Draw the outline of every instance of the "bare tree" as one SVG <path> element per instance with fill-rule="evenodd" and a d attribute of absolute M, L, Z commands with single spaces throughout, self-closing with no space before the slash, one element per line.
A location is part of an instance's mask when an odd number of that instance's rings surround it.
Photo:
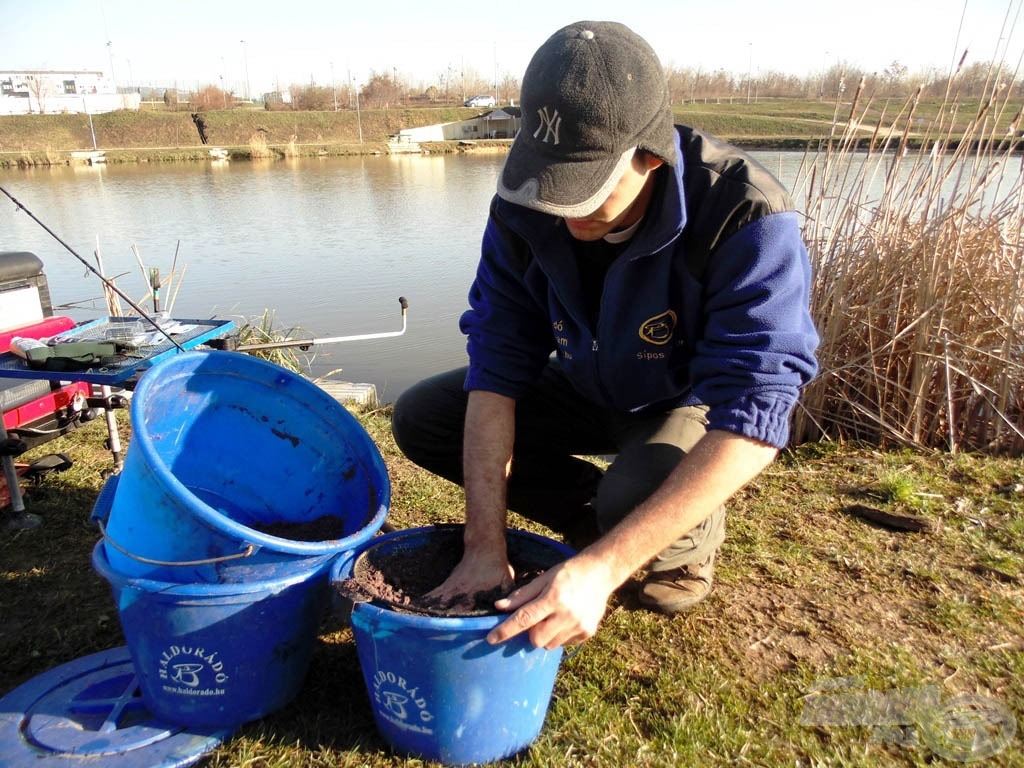
<path fill-rule="evenodd" d="M 506 105 L 519 102 L 521 85 L 519 79 L 507 73 L 499 84 L 499 104 L 504 104 Z"/>
<path fill-rule="evenodd" d="M 32 97 L 34 97 L 40 114 L 45 114 L 45 102 L 47 97 L 51 94 L 52 90 L 50 82 L 46 79 L 33 75 L 28 75 L 27 80 L 28 88 Z M 31 98 L 30 100 L 30 112 L 31 110 Z"/>
<path fill-rule="evenodd" d="M 233 101 L 233 96 L 227 92 L 213 85 L 207 85 L 199 90 L 194 96 L 192 100 L 193 107 L 198 111 L 205 111 L 219 109 L 226 109 Z"/>
<path fill-rule="evenodd" d="M 392 104 L 396 104 L 401 100 L 402 90 L 390 74 L 380 73 L 371 70 L 370 78 L 361 93 L 364 103 L 368 107 L 374 107 L 380 109 L 387 109 Z"/>
<path fill-rule="evenodd" d="M 290 91 L 293 109 L 307 111 L 322 111 L 333 110 L 334 100 L 334 91 L 331 87 L 311 85 L 294 85 L 290 87 Z"/>
<path fill-rule="evenodd" d="M 905 90 L 906 80 L 908 72 L 908 67 L 895 59 L 883 72 L 883 81 L 887 91 L 885 95 L 894 96 L 901 95 Z"/>

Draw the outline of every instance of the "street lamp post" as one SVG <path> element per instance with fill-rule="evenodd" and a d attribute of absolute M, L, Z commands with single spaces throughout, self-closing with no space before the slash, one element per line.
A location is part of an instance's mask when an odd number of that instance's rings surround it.
<path fill-rule="evenodd" d="M 334 65 L 332 61 L 331 63 L 332 87 L 333 96 L 334 110 L 336 112 L 338 111 L 337 94 L 336 82 L 335 78 L 334 69 Z"/>
<path fill-rule="evenodd" d="M 223 108 L 227 110 L 227 103 L 225 86 L 224 77 L 224 73 L 226 69 L 225 60 L 223 56 L 221 57 L 222 65 L 222 70 L 220 76 L 221 90 L 222 92 Z"/>
<path fill-rule="evenodd" d="M 359 96 L 360 87 L 357 83 L 355 86 L 355 99 L 357 115 L 357 122 L 359 134 L 359 141 L 361 145 L 363 142 L 363 136 L 361 124 L 361 118 Z"/>
<path fill-rule="evenodd" d="M 112 48 L 113 42 L 108 40 L 106 44 L 108 50 L 108 54 L 110 65 L 110 76 L 115 88 L 115 93 L 117 89 L 116 78 L 114 70 L 114 64 Z"/>
<path fill-rule="evenodd" d="M 245 94 L 246 101 L 250 101 L 250 93 L 249 74 L 247 60 L 246 42 L 244 39 L 240 41 L 242 47 L 244 71 L 246 79 L 245 84 L 246 85 Z"/>
<path fill-rule="evenodd" d="M 823 55 L 823 60 L 821 76 L 819 87 L 819 101 L 823 100 L 824 94 L 824 89 L 828 52 L 829 51 L 825 51 Z"/>
<path fill-rule="evenodd" d="M 748 44 L 748 62 L 746 90 L 746 101 L 748 105 L 750 103 L 751 89 L 751 80 L 752 58 L 752 42 Z"/>

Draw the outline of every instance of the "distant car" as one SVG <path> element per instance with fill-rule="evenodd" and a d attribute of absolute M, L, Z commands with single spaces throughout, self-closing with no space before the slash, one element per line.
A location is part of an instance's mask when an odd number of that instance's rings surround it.
<path fill-rule="evenodd" d="M 484 107 L 492 107 L 496 106 L 496 100 L 494 96 L 490 95 L 477 95 L 468 99 L 464 102 L 464 106 L 477 108 Z"/>

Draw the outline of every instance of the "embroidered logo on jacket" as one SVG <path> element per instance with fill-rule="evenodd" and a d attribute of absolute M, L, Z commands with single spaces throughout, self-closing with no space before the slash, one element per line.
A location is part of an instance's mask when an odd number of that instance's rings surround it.
<path fill-rule="evenodd" d="M 537 110 L 541 122 L 537 129 L 532 135 L 536 139 L 543 130 L 545 135 L 540 139 L 544 143 L 548 143 L 549 138 L 554 145 L 559 145 L 559 131 L 562 118 L 556 108 L 553 113 L 549 115 L 547 106 Z"/>
<path fill-rule="evenodd" d="M 677 315 L 673 310 L 668 310 L 644 321 L 639 329 L 639 337 L 646 342 L 660 346 L 667 344 L 672 340 L 677 322 Z"/>

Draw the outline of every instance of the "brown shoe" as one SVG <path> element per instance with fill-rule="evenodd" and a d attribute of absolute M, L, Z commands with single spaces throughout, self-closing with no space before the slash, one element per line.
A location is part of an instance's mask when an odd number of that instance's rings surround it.
<path fill-rule="evenodd" d="M 702 563 L 659 572 L 651 572 L 645 579 L 639 593 L 639 599 L 644 604 L 670 615 L 686 611 L 692 608 L 700 602 L 710 593 L 713 581 L 714 553 Z"/>

